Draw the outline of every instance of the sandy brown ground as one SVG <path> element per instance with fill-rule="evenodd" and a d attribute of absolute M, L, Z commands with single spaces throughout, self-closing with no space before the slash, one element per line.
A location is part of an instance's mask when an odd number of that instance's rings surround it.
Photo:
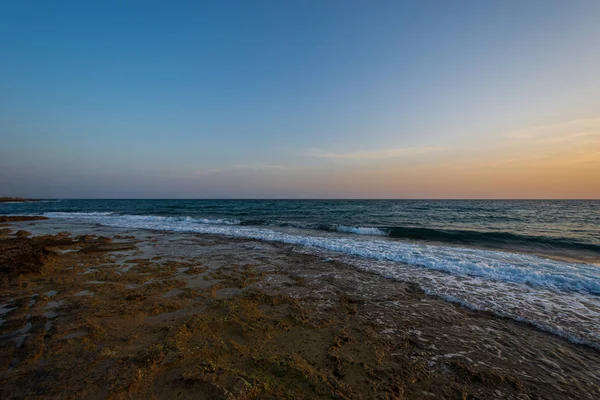
<path fill-rule="evenodd" d="M 466 309 L 424 294 L 416 287 L 359 271 L 347 265 L 298 251 L 293 246 L 201 235 L 135 231 L 121 232 L 93 226 L 76 227 L 76 232 L 28 237 L 28 230 L 49 233 L 50 220 L 0 226 L 0 263 L 2 283 L 0 298 L 0 397 L 8 399 L 42 398 L 55 399 L 235 399 L 311 399 L 315 398 L 366 399 L 476 399 L 504 398 L 533 399 L 600 399 L 600 354 L 595 350 L 574 344 L 523 324 Z"/>

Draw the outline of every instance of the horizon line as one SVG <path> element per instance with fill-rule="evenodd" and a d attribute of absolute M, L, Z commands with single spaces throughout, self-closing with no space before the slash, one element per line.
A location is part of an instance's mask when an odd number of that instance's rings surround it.
<path fill-rule="evenodd" d="M 181 200 L 185 201 L 189 200 L 212 201 L 227 201 L 231 200 L 248 201 L 349 201 L 600 201 L 600 198 L 267 198 L 245 198 L 241 197 L 205 198 L 178 198 L 144 197 L 44 197 L 0 196 L 1 197 L 6 197 L 21 198 L 31 200 Z"/>

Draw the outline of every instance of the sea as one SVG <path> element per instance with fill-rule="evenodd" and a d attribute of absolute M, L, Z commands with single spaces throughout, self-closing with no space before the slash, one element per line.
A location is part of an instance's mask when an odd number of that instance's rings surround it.
<path fill-rule="evenodd" d="M 0 203 L 0 215 L 44 215 L 57 222 L 99 225 L 118 228 L 198 233 L 283 243 L 295 246 L 296 250 L 320 255 L 326 260 L 340 260 L 361 270 L 417 285 L 428 294 L 468 307 L 526 323 L 574 342 L 600 349 L 600 201 L 594 200 L 246 200 L 127 200 L 59 199 L 28 203 Z"/>

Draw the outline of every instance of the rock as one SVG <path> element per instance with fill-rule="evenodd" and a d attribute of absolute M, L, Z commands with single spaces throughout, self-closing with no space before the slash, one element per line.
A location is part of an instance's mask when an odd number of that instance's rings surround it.
<path fill-rule="evenodd" d="M 112 239 L 107 237 L 91 235 L 80 235 L 75 238 L 75 240 L 79 242 L 92 243 L 108 243 L 112 242 Z"/>
<path fill-rule="evenodd" d="M 246 394 L 253 388 L 251 384 L 243 378 L 239 376 L 235 376 L 232 380 L 229 390 L 236 398 L 242 396 Z"/>
<path fill-rule="evenodd" d="M 84 253 L 108 252 L 111 251 L 119 251 L 132 250 L 136 248 L 136 246 L 132 244 L 126 243 L 102 243 L 97 245 L 86 247 L 78 251 Z"/>
<path fill-rule="evenodd" d="M 0 238 L 8 237 L 12 231 L 12 229 L 8 228 L 0 228 Z"/>
<path fill-rule="evenodd" d="M 30 236 L 31 234 L 30 232 L 23 230 L 19 230 L 16 232 L 16 236 L 20 238 L 24 238 Z"/>
<path fill-rule="evenodd" d="M 135 236 L 131 235 L 115 235 L 114 238 L 117 239 L 123 240 L 124 239 L 135 239 Z"/>
<path fill-rule="evenodd" d="M 6 239 L 0 241 L 0 272 L 4 277 L 12 275 L 18 275 L 28 273 L 40 273 L 50 251 L 45 249 L 43 245 L 30 239 L 20 238 L 16 239 Z"/>
<path fill-rule="evenodd" d="M 1 216 L 0 217 L 0 223 L 9 222 L 33 221 L 36 220 L 47 220 L 48 218 L 49 217 L 39 216 L 9 216 L 3 215 Z"/>

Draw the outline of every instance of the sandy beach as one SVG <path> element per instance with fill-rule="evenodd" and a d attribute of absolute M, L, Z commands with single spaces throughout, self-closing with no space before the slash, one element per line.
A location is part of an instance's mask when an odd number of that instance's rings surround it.
<path fill-rule="evenodd" d="M 600 353 L 595 349 L 572 343 L 523 323 L 467 309 L 423 293 L 418 287 L 361 271 L 349 265 L 290 245 L 206 235 L 125 229 L 44 220 L 6 222 L 2 228 L 2 288 L 0 292 L 0 393 L 2 398 L 97 399 L 177 398 L 190 399 L 314 398 L 367 399 L 492 399 L 594 399 L 600 397 Z"/>

